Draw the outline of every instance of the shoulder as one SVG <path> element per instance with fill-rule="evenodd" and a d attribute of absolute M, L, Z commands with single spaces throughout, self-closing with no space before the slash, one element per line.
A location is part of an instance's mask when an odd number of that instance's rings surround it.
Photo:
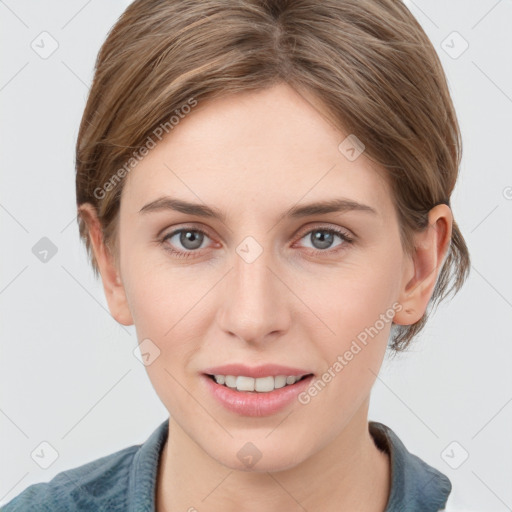
<path fill-rule="evenodd" d="M 1 512 L 20 512 L 24 511 L 49 512 L 61 512 L 75 510 L 126 510 L 126 499 L 131 465 L 140 445 L 134 445 L 119 451 L 74 468 L 59 473 L 49 482 L 33 484 L 27 488 L 12 500 L 1 508 Z"/>

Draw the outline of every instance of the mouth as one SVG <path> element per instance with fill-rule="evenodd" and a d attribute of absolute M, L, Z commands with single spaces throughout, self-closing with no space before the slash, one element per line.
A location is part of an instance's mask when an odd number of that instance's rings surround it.
<path fill-rule="evenodd" d="M 255 378 L 241 375 L 237 376 L 233 375 L 209 374 L 203 374 L 208 378 L 220 386 L 228 388 L 234 391 L 255 394 L 261 394 L 270 393 L 279 389 L 291 387 L 304 380 L 308 379 L 313 376 L 312 372 L 301 376 L 289 375 L 270 376 Z"/>
<path fill-rule="evenodd" d="M 212 368 L 202 373 L 202 380 L 205 385 L 205 391 L 228 411 L 246 417 L 263 417 L 272 415 L 292 406 L 297 401 L 297 397 L 310 385 L 314 378 L 314 374 L 288 367 L 272 365 L 252 369 L 243 365 L 229 365 L 222 367 Z M 253 377 L 248 376 L 247 373 L 252 373 Z"/>

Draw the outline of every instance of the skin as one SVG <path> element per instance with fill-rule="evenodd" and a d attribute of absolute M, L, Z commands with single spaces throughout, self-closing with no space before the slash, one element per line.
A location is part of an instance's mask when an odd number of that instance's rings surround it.
<path fill-rule="evenodd" d="M 332 125 L 321 102 L 282 83 L 266 90 L 238 94 L 198 104 L 125 178 L 120 210 L 118 238 L 118 265 L 104 244 L 93 206 L 82 205 L 112 316 L 123 325 L 135 324 L 139 342 L 148 337 L 160 348 L 160 355 L 146 369 L 154 388 L 170 414 L 169 435 L 159 464 L 156 510 L 170 512 L 192 510 L 215 512 L 300 510 L 317 511 L 361 510 L 383 512 L 390 494 L 389 457 L 377 449 L 368 430 L 368 409 L 371 390 L 384 358 L 391 326 L 390 320 L 307 406 L 296 402 L 283 411 L 263 418 L 245 417 L 226 410 L 204 391 L 199 373 L 208 366 L 238 361 L 253 366 L 272 362 L 305 369 L 320 376 L 348 349 L 358 334 L 376 322 L 393 304 L 402 305 L 393 321 L 404 326 L 420 320 L 427 306 L 451 238 L 452 216 L 448 205 L 438 205 L 429 212 L 429 228 L 415 236 L 416 252 L 408 257 L 400 245 L 398 220 L 384 169 L 379 169 L 363 154 L 351 162 L 337 148 L 347 135 Z M 377 213 L 353 211 L 312 215 L 294 220 L 283 216 L 293 205 L 344 197 L 371 206 Z M 140 214 L 141 207 L 164 195 L 211 206 L 225 213 L 225 222 L 169 210 Z M 330 246 L 315 244 L 313 229 L 339 229 L 355 238 L 351 245 L 335 235 Z M 207 231 L 199 250 L 178 235 L 161 242 L 164 236 L 181 227 Z M 246 236 L 253 236 L 264 252 L 249 264 L 235 250 Z M 250 441 L 263 455 L 250 470 L 237 458 L 237 452 Z M 189 258 L 178 258 L 164 247 L 194 254 Z"/>

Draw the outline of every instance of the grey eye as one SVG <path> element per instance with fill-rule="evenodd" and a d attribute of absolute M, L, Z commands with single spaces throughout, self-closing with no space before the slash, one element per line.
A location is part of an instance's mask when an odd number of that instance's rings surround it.
<path fill-rule="evenodd" d="M 327 249 L 332 247 L 336 236 L 342 241 L 342 236 L 333 231 L 325 229 L 315 229 L 306 234 L 303 238 L 312 242 L 313 248 L 318 250 Z"/>
<path fill-rule="evenodd" d="M 188 229 L 181 229 L 169 235 L 164 238 L 171 241 L 173 238 L 178 237 L 179 243 L 184 249 L 189 250 L 194 250 L 200 248 L 205 238 L 205 234 L 198 230 Z M 172 244 L 175 245 L 175 243 Z"/>

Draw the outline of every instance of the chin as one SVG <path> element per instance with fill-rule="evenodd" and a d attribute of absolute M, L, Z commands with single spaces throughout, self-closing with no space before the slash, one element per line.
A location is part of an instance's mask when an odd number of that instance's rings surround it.
<path fill-rule="evenodd" d="M 303 461 L 297 458 L 297 450 L 292 447 L 285 451 L 281 445 L 281 450 L 275 448 L 275 447 L 259 449 L 256 444 L 248 441 L 240 444 L 240 448 L 234 447 L 235 457 L 228 457 L 225 449 L 220 453 L 211 455 L 217 462 L 230 469 L 243 472 L 254 473 L 279 472 L 294 468 Z"/>

